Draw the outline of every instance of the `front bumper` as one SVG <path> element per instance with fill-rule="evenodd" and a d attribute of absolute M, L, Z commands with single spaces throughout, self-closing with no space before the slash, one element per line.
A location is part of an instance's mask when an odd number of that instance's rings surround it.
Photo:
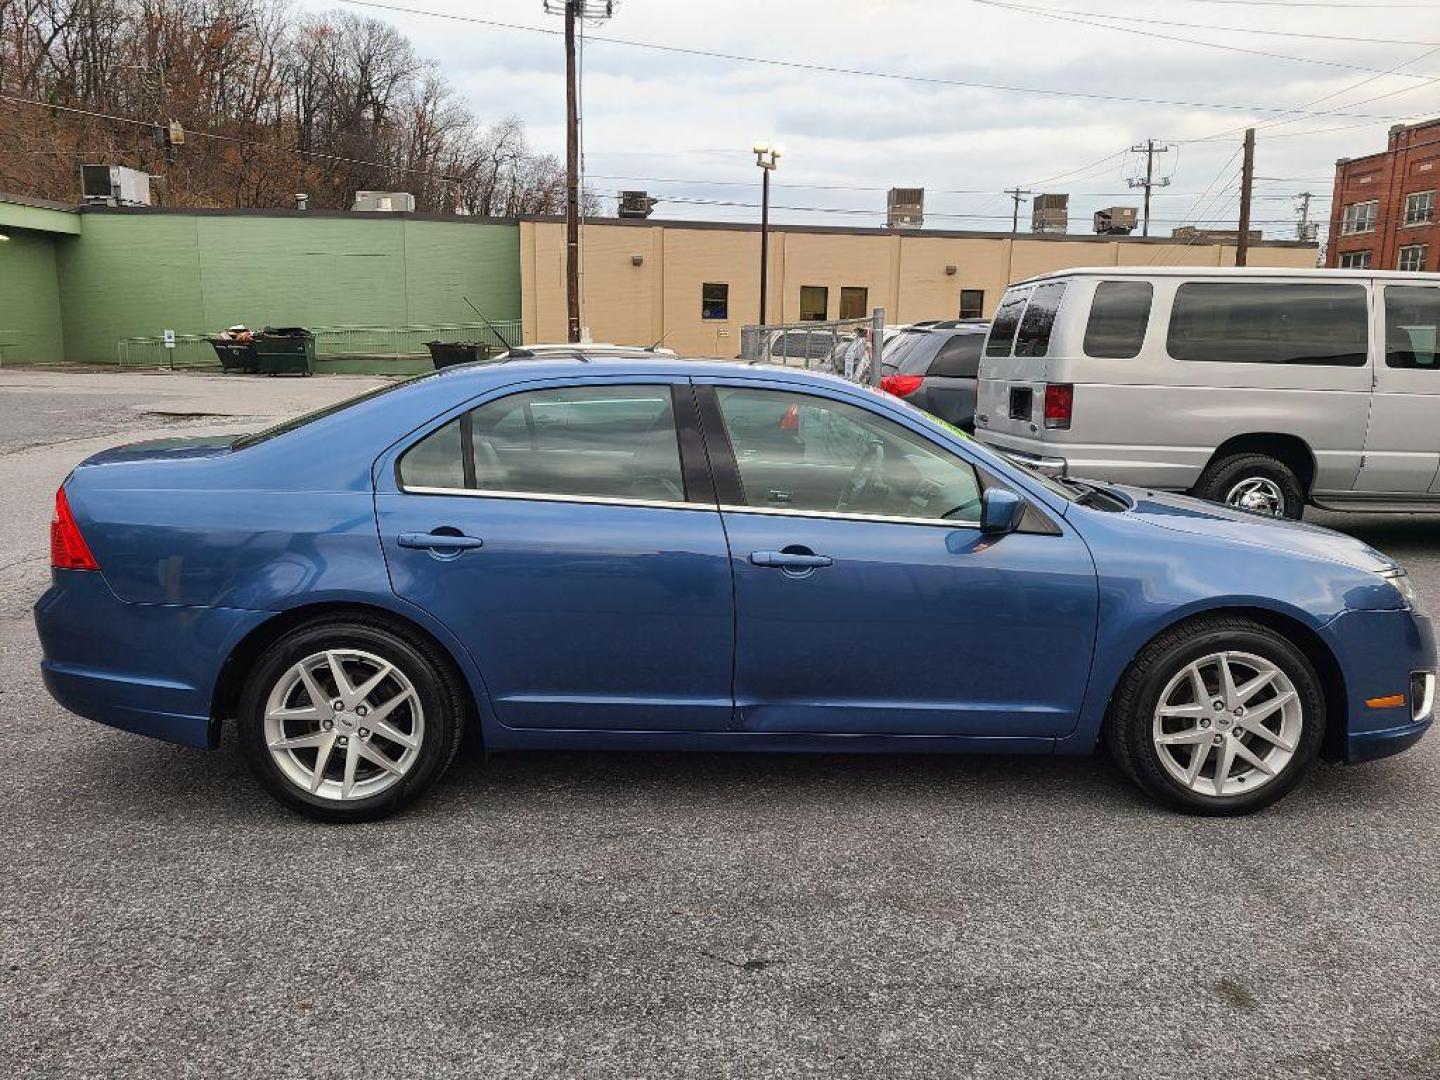
<path fill-rule="evenodd" d="M 1346 689 L 1346 727 L 1334 747 L 1343 762 L 1354 764 L 1399 753 L 1415 744 L 1433 724 L 1434 702 L 1427 712 L 1421 713 L 1411 694 L 1411 675 L 1436 671 L 1436 648 L 1431 620 L 1408 609 L 1387 611 L 1346 611 L 1326 625 L 1323 631 L 1340 663 Z M 1377 707 L 1372 703 L 1398 698 L 1401 703 Z"/>
<path fill-rule="evenodd" d="M 35 604 L 34 616 L 43 654 L 41 665 L 44 684 L 54 699 L 70 712 L 113 727 L 177 743 L 212 749 L 218 735 L 211 718 L 211 699 L 221 665 L 244 635 L 267 618 L 269 613 L 235 609 L 128 603 L 118 599 L 98 572 L 56 570 L 52 585 Z"/>

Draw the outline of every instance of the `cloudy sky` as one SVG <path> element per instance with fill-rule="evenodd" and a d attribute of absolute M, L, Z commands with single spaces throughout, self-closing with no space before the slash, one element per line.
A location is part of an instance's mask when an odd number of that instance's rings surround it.
<path fill-rule="evenodd" d="M 1152 236 L 1182 224 L 1234 224 L 1243 127 L 1257 125 L 1257 219 L 1269 237 L 1294 237 L 1295 193 L 1313 191 L 1312 216 L 1326 220 L 1334 160 L 1381 150 L 1390 124 L 1440 114 L 1440 2 L 1337 3 L 1291 0 L 1017 0 L 1001 4 L 969 0 L 731 0 L 701 4 L 676 0 L 618 0 L 612 20 L 587 31 L 584 89 L 587 184 L 604 195 L 620 188 L 645 188 L 662 198 L 656 217 L 755 221 L 759 174 L 748 148 L 758 136 L 781 142 L 786 150 L 772 194 L 776 220 L 821 224 L 883 225 L 884 190 L 893 185 L 927 188 L 927 225 L 940 228 L 1008 229 L 1011 186 L 1071 194 L 1071 231 L 1087 231 L 1093 208 L 1139 202 L 1126 185 L 1144 165 L 1127 147 L 1151 137 L 1170 146 L 1156 167 L 1173 182 L 1155 193 Z M 438 65 L 480 118 L 519 115 L 536 146 L 563 154 L 564 85 L 562 40 L 554 35 L 322 0 L 300 0 L 308 8 L 344 7 L 393 23 Z M 557 31 L 562 21 L 544 14 L 542 0 L 393 0 L 401 7 Z M 729 57 L 641 47 L 636 42 Z M 909 78 L 815 70 L 840 68 Z"/>

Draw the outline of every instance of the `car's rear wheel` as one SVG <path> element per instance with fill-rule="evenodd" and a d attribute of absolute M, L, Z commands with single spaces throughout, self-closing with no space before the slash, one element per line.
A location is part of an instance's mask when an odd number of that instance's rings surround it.
<path fill-rule="evenodd" d="M 1314 762 L 1324 735 L 1325 701 L 1319 680 L 1306 656 L 1281 634 L 1244 618 L 1215 618 L 1193 621 L 1164 633 L 1142 651 L 1121 680 L 1107 722 L 1107 739 L 1115 759 L 1146 793 L 1184 812 L 1206 815 L 1242 814 L 1272 804 L 1295 786 Z"/>
<path fill-rule="evenodd" d="M 1294 470 L 1279 460 L 1266 454 L 1247 453 L 1228 456 L 1208 466 L 1193 490 L 1201 498 L 1268 516 L 1298 520 L 1302 516 L 1306 500 L 1305 489 Z"/>
<path fill-rule="evenodd" d="M 434 785 L 454 757 L 462 726 L 463 702 L 444 665 L 426 645 L 377 622 L 350 620 L 310 623 L 289 632 L 269 647 L 255 664 L 240 700 L 239 739 L 247 763 L 265 788 L 284 804 L 308 816 L 331 821 L 371 820 L 392 813 Z"/>

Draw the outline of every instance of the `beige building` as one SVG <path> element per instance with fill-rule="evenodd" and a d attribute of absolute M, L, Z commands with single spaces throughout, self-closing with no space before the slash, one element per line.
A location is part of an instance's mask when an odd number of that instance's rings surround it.
<path fill-rule="evenodd" d="M 1232 265 L 1234 244 L 1184 243 L 1165 238 L 991 233 L 774 226 L 770 229 L 767 312 L 769 323 L 858 316 L 882 306 L 889 322 L 991 315 L 1009 281 L 1079 265 Z M 726 223 L 609 219 L 586 223 L 584 234 L 584 317 L 594 341 L 648 345 L 660 341 L 684 355 L 734 357 L 739 351 L 741 327 L 758 321 L 759 227 Z M 521 288 L 525 341 L 564 341 L 566 334 L 564 221 L 545 217 L 520 221 Z M 1251 266 L 1314 267 L 1316 245 L 1271 241 L 1250 247 Z"/>

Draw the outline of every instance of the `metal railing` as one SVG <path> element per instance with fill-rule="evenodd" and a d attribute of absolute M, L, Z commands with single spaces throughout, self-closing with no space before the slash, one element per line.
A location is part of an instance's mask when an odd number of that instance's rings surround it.
<path fill-rule="evenodd" d="M 514 345 L 522 344 L 523 338 L 520 319 L 493 321 L 494 328 L 478 322 L 393 326 L 346 326 L 313 328 L 317 358 L 330 357 L 420 358 L 429 356 L 424 344 L 432 340 L 487 342 L 498 350 L 506 348 L 500 337 Z M 218 368 L 219 362 L 209 341 L 210 335 L 175 334 L 173 347 L 167 347 L 164 337 L 128 337 L 117 341 L 117 362 L 121 367 L 196 368 Z"/>
<path fill-rule="evenodd" d="M 878 382 L 878 368 L 869 363 L 871 341 L 883 341 L 884 311 L 877 308 L 868 318 L 743 326 L 741 330 L 740 359 L 829 372 L 860 382 Z"/>

